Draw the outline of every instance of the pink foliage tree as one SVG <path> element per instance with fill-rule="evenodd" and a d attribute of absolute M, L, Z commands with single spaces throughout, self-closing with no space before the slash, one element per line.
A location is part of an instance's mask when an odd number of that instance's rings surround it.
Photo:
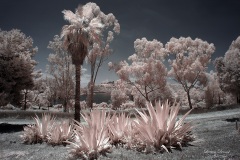
<path fill-rule="evenodd" d="M 240 36 L 234 41 L 233 41 L 229 48 L 224 57 L 220 57 L 215 60 L 215 69 L 216 69 L 219 80 L 220 86 L 223 91 L 233 94 L 236 97 L 237 103 L 240 103 Z"/>
<path fill-rule="evenodd" d="M 126 82 L 121 80 L 117 80 L 114 85 L 115 86 L 113 90 L 111 92 L 111 96 L 112 108 L 115 109 L 119 109 L 123 103 L 125 103 L 129 98 L 127 94 L 129 90 L 127 86 L 129 86 Z"/>
<path fill-rule="evenodd" d="M 154 39 L 153 41 L 149 41 L 146 38 L 138 39 L 134 42 L 135 53 L 127 59 L 132 63 L 128 64 L 125 60 L 116 65 L 110 62 L 109 64 L 110 68 L 114 69 L 119 78 L 124 81 L 130 84 L 135 88 L 136 92 L 140 95 L 147 101 L 153 101 L 158 97 L 154 97 L 152 93 L 156 91 L 160 92 L 161 90 L 165 88 L 166 84 L 167 69 L 163 63 L 164 58 L 167 52 L 164 48 L 162 43 Z"/>
<path fill-rule="evenodd" d="M 190 92 L 193 87 L 197 85 L 206 84 L 207 80 L 205 73 L 207 69 L 207 66 L 211 59 L 211 55 L 214 53 L 215 49 L 214 45 L 202 40 L 197 38 L 194 40 L 189 37 L 186 38 L 182 37 L 178 38 L 180 39 L 175 38 L 171 38 L 169 42 L 166 45 L 166 49 L 171 53 L 175 55 L 175 59 L 173 60 L 169 60 L 171 66 L 171 70 L 169 71 L 168 75 L 181 84 L 187 94 L 189 105 L 189 106 L 192 110 L 192 105 L 191 101 Z"/>
<path fill-rule="evenodd" d="M 110 13 L 106 15 L 101 11 L 99 12 L 98 18 L 102 25 L 101 33 L 99 33 L 100 36 L 89 49 L 89 52 L 87 56 L 87 61 L 90 65 L 90 70 L 91 74 L 90 79 L 88 86 L 87 101 L 88 105 L 92 110 L 93 104 L 93 93 L 96 80 L 98 73 L 99 70 L 102 65 L 108 58 L 112 52 L 110 45 L 114 38 L 114 35 L 120 33 L 120 26 L 117 19 L 115 17 L 112 13 Z"/>

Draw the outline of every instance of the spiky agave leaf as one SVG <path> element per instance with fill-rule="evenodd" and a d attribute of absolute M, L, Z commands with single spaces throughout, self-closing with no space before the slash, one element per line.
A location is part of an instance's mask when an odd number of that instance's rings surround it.
<path fill-rule="evenodd" d="M 53 145 L 58 145 L 67 143 L 65 142 L 67 141 L 71 141 L 73 138 L 73 128 L 69 121 L 70 120 L 64 120 L 58 123 L 57 122 L 53 124 L 53 127 L 49 131 L 47 137 L 47 142 Z"/>
<path fill-rule="evenodd" d="M 73 134 L 73 127 L 71 123 L 70 124 L 69 120 L 63 120 L 65 121 L 61 122 L 60 126 L 60 130 L 62 134 L 62 138 L 61 136 L 62 141 L 72 140 Z"/>
<path fill-rule="evenodd" d="M 109 151 L 110 147 L 109 140 L 107 124 L 108 124 L 110 119 L 109 116 L 106 116 L 106 111 L 94 110 L 88 114 L 87 113 L 83 113 L 82 115 L 84 119 L 87 123 L 87 125 L 83 125 L 79 123 L 75 123 L 74 139 L 73 142 L 71 142 L 67 141 L 72 149 L 71 152 L 74 155 L 80 156 L 80 157 L 92 159 L 92 158 L 96 158 L 100 153 L 104 153 L 108 151 Z M 80 125 L 81 126 L 76 126 L 76 125 Z"/>
<path fill-rule="evenodd" d="M 34 125 L 29 125 L 25 127 L 24 128 L 24 133 L 21 137 L 23 138 L 24 142 L 29 143 L 36 143 L 40 142 L 47 141 L 47 136 L 49 132 L 52 128 L 54 124 L 55 117 L 53 117 L 49 114 L 43 114 L 41 120 L 36 114 L 34 118 L 32 119 L 36 122 L 35 123 Z"/>
<path fill-rule="evenodd" d="M 138 130 L 139 131 L 138 140 L 147 147 L 152 146 L 157 150 L 161 149 L 165 149 L 166 151 L 166 147 L 170 148 L 173 145 L 178 145 L 182 142 L 184 138 L 191 129 L 191 127 L 190 123 L 187 123 L 183 124 L 183 122 L 186 117 L 191 111 L 191 110 L 186 113 L 179 121 L 175 121 L 179 110 L 179 104 L 176 103 L 175 102 L 171 108 L 168 102 L 163 103 L 162 105 L 160 102 L 156 104 L 155 110 L 151 103 L 147 103 L 147 108 L 149 115 L 144 112 L 138 111 L 139 115 L 135 121 L 137 131 Z"/>
<path fill-rule="evenodd" d="M 20 135 L 20 136 L 23 140 L 24 143 L 32 144 L 33 143 L 37 143 L 39 141 L 39 137 L 36 135 L 38 135 L 36 131 L 36 126 L 34 125 L 28 125 L 24 127 L 23 135 Z"/>
<path fill-rule="evenodd" d="M 125 113 L 121 113 L 120 115 L 116 115 L 116 112 L 111 118 L 111 120 L 109 124 L 108 125 L 109 131 L 110 129 L 110 135 L 111 143 L 115 144 L 118 143 L 125 143 L 124 140 L 127 133 L 128 132 L 126 132 L 131 122 L 131 120 L 127 115 L 126 117 Z"/>
<path fill-rule="evenodd" d="M 48 143 L 52 144 L 53 145 L 57 145 L 62 144 L 62 138 L 61 140 L 62 135 L 60 127 L 61 129 L 61 127 L 62 126 L 58 125 L 55 124 L 52 128 L 51 132 L 48 133 L 47 137 Z"/>
<path fill-rule="evenodd" d="M 42 126 L 41 130 L 42 128 L 42 132 L 41 135 L 42 133 L 42 137 L 44 140 L 47 136 L 48 132 L 52 129 L 54 122 L 55 117 L 53 117 L 49 114 L 43 114 L 42 117 Z"/>
<path fill-rule="evenodd" d="M 47 136 L 49 131 L 53 129 L 52 128 L 54 125 L 55 117 L 50 114 L 48 114 L 44 113 L 42 116 L 42 120 L 40 120 L 38 116 L 35 117 L 37 124 L 36 122 L 38 130 L 38 131 L 40 135 L 39 136 L 43 139 L 41 140 L 45 141 L 47 140 Z"/>
<path fill-rule="evenodd" d="M 134 121 L 130 118 L 129 119 L 129 123 L 125 129 L 124 133 L 125 132 L 124 138 L 125 146 L 128 149 L 135 149 L 138 145 L 139 141 L 138 143 L 136 136 L 137 138 L 138 132 L 135 128 L 136 128 Z"/>
<path fill-rule="evenodd" d="M 37 136 L 36 134 L 36 136 L 40 138 L 38 139 L 41 139 L 42 142 L 43 138 L 42 140 L 42 133 L 41 135 L 42 131 L 42 125 L 41 121 L 37 115 L 36 114 L 34 118 L 33 118 L 35 122 L 35 127 Z"/>
<path fill-rule="evenodd" d="M 89 126 L 93 126 L 96 125 L 97 129 L 97 130 L 101 130 L 102 128 L 107 126 L 109 123 L 111 119 L 110 120 L 110 115 L 107 115 L 106 111 L 102 110 L 95 109 L 93 110 L 89 113 L 82 113 L 82 116 L 85 121 L 86 121 Z"/>
<path fill-rule="evenodd" d="M 166 110 L 165 108 L 158 108 L 158 110 L 156 112 L 155 110 L 151 103 L 148 103 L 147 106 L 148 111 L 149 115 L 146 112 L 136 111 L 140 114 L 139 115 L 135 121 L 138 132 L 139 130 L 138 141 L 139 141 L 144 145 L 146 146 L 147 150 L 153 146 L 156 148 L 160 148 L 162 146 L 163 142 L 162 137 L 165 137 L 165 128 L 167 128 L 163 126 L 166 126 L 165 114 Z"/>

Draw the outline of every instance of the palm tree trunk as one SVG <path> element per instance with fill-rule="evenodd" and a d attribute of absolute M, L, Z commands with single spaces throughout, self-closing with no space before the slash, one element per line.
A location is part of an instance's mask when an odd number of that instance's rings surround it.
<path fill-rule="evenodd" d="M 76 71 L 76 80 L 75 95 L 75 110 L 74 119 L 79 122 L 80 122 L 80 113 L 81 109 L 80 104 L 80 83 L 81 69 L 81 65 L 75 65 Z"/>

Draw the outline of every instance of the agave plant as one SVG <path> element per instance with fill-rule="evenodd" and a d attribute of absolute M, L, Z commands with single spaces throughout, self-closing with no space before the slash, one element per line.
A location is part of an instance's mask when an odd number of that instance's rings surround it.
<path fill-rule="evenodd" d="M 65 144 L 66 141 L 71 141 L 72 139 L 73 134 L 73 130 L 72 126 L 69 121 L 70 120 L 67 120 L 63 121 L 59 123 L 55 123 L 50 132 L 48 132 L 47 141 L 49 143 L 54 145 Z"/>
<path fill-rule="evenodd" d="M 47 136 L 49 131 L 53 129 L 52 128 L 54 125 L 55 117 L 51 116 L 51 114 L 43 114 L 42 117 L 41 121 L 40 119 L 36 114 L 36 117 L 34 117 L 35 123 L 36 124 L 36 128 L 37 136 L 39 136 L 42 141 L 47 141 Z"/>
<path fill-rule="evenodd" d="M 161 105 L 160 101 L 159 103 L 156 103 L 156 105 L 155 110 L 151 103 L 147 103 L 147 108 L 149 115 L 145 112 L 143 112 L 136 110 L 139 115 L 135 121 L 135 126 L 136 130 L 138 130 L 137 140 L 141 143 L 141 146 L 144 146 L 146 152 L 151 151 L 153 147 L 156 150 L 163 150 L 163 149 L 167 151 L 172 147 L 181 147 L 181 143 L 188 138 L 185 138 L 190 135 L 188 134 L 191 130 L 191 126 L 190 123 L 184 123 L 184 118 L 185 120 L 186 116 L 192 111 L 190 110 L 183 116 L 177 121 L 177 116 L 179 109 L 179 103 L 175 103 L 170 107 L 169 103 L 167 102 Z"/>
<path fill-rule="evenodd" d="M 42 140 L 40 138 L 37 134 L 37 130 L 35 125 L 28 125 L 24 127 L 24 131 L 22 136 L 21 134 L 20 137 L 23 139 L 24 143 L 33 144 L 31 143 L 36 143 Z"/>
<path fill-rule="evenodd" d="M 110 117 L 106 115 L 106 111 L 94 110 L 88 114 L 86 113 L 82 114 L 83 118 L 83 119 L 88 123 L 85 125 L 79 123 L 75 123 L 74 138 L 73 142 L 67 142 L 69 143 L 71 148 L 72 148 L 71 153 L 76 156 L 79 156 L 86 159 L 93 159 L 97 158 L 99 154 L 103 154 L 109 151 L 110 147 L 109 139 L 108 130 L 107 126 L 110 120 Z"/>
<path fill-rule="evenodd" d="M 49 131 L 53 129 L 52 128 L 54 124 L 55 117 L 53 117 L 49 114 L 44 114 L 43 113 L 41 121 L 40 119 L 37 115 L 33 118 L 35 122 L 35 124 L 33 125 L 29 125 L 25 127 L 24 126 L 24 131 L 23 135 L 21 135 L 22 138 L 25 143 L 36 143 L 40 142 L 47 141 L 47 136 Z"/>
<path fill-rule="evenodd" d="M 111 118 L 111 120 L 108 126 L 110 133 L 110 137 L 112 145 L 113 144 L 121 143 L 125 143 L 127 140 L 127 136 L 129 127 L 131 124 L 131 120 L 127 115 L 126 117 L 125 113 L 121 113 L 119 116 L 115 113 Z"/>
<path fill-rule="evenodd" d="M 72 140 L 73 134 L 73 129 L 72 124 L 68 121 L 70 120 L 67 120 L 63 121 L 60 125 L 60 130 L 62 134 L 62 141 Z"/>
<path fill-rule="evenodd" d="M 54 125 L 52 128 L 51 132 L 48 133 L 47 139 L 48 143 L 52 144 L 53 145 L 57 145 L 61 143 L 62 143 L 61 136 L 62 138 L 61 133 L 62 135 L 61 131 L 60 127 L 61 129 L 60 125 Z"/>
<path fill-rule="evenodd" d="M 139 149 L 137 148 L 141 145 L 139 145 L 139 141 L 137 140 L 138 130 L 136 130 L 136 125 L 133 120 L 129 118 L 129 122 L 127 126 L 125 127 L 124 134 L 124 144 L 125 148 L 130 149 Z"/>

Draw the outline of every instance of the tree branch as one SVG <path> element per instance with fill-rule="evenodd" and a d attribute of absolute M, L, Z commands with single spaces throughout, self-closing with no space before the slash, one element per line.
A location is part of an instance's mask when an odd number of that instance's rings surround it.
<path fill-rule="evenodd" d="M 139 92 L 146 100 L 147 98 L 142 92 L 134 83 L 129 80 L 129 83 L 133 85 Z"/>

